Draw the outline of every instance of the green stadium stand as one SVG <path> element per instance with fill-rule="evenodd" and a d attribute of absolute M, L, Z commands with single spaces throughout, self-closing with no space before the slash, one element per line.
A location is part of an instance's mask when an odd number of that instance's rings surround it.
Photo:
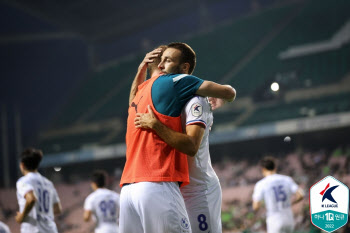
<path fill-rule="evenodd" d="M 228 25 L 216 29 L 205 35 L 197 36 L 185 42 L 192 46 L 197 54 L 197 66 L 194 75 L 204 79 L 219 81 L 221 77 L 229 71 L 249 50 L 255 46 L 264 35 L 274 28 L 277 23 L 296 8 L 296 4 L 278 8 L 269 9 L 260 13 L 238 20 Z"/>
<path fill-rule="evenodd" d="M 118 92 L 114 94 L 114 96 L 108 99 L 105 104 L 100 107 L 96 112 L 86 119 L 88 121 L 97 121 L 103 119 L 107 119 L 112 118 L 117 116 L 126 117 L 127 115 L 128 108 L 129 98 L 131 83 L 133 81 L 129 80 L 131 81 L 126 85 Z"/>
<path fill-rule="evenodd" d="M 250 94 L 260 86 L 264 85 L 266 81 L 272 79 L 279 73 L 296 71 L 299 79 L 298 83 L 291 83 L 290 89 L 302 86 L 306 80 L 311 80 L 312 86 L 315 86 L 335 82 L 342 78 L 344 74 L 350 70 L 347 62 L 350 58 L 350 49 L 349 45 L 345 46 L 340 49 L 323 53 L 291 59 L 281 60 L 278 58 L 278 54 L 290 46 L 295 45 L 317 42 L 328 39 L 349 19 L 350 6 L 350 2 L 346 0 L 337 1 L 337 4 L 329 0 L 320 0 L 316 1 L 309 1 L 308 4 L 284 30 L 277 36 L 256 56 L 249 62 L 235 76 L 231 77 L 230 84 L 236 87 L 240 94 L 244 96 Z"/>
<path fill-rule="evenodd" d="M 58 128 L 64 126 L 71 125 L 87 112 L 93 106 L 104 98 L 104 97 L 115 89 L 116 91 L 121 90 L 130 89 L 130 86 L 138 67 L 139 63 L 142 59 L 140 56 L 136 58 L 129 61 L 121 62 L 117 65 L 99 72 L 95 72 L 81 87 L 69 102 L 64 108 L 63 111 L 53 124 L 53 128 Z M 118 92 L 117 94 L 120 96 Z"/>
<path fill-rule="evenodd" d="M 329 21 L 323 20 L 323 27 L 315 27 L 315 22 L 327 17 L 319 16 L 328 7 L 329 1 L 323 0 L 316 3 L 312 1 L 288 27 L 255 58 L 239 73 L 231 81 L 241 96 L 247 95 L 264 83 L 266 79 L 273 77 L 278 72 L 296 70 L 301 80 L 310 79 L 313 85 L 324 84 L 326 80 L 331 81 L 342 76 L 348 69 L 346 61 L 350 59 L 349 45 L 344 49 L 323 54 L 284 61 L 280 61 L 277 57 L 278 52 L 293 44 L 304 43 L 327 38 L 336 31 L 344 20 L 347 12 L 346 10 L 349 5 L 348 1 L 340 0 L 330 12 Z M 197 53 L 198 63 L 194 74 L 202 78 L 217 81 L 226 73 L 251 49 L 258 43 L 260 39 L 275 27 L 278 22 L 297 8 L 299 4 L 292 4 L 279 8 L 272 8 L 238 20 L 230 24 L 218 28 L 204 35 L 197 36 L 187 41 Z M 96 121 L 103 119 L 120 116 L 120 109 L 126 109 L 128 100 L 130 84 L 143 55 L 134 59 L 122 62 L 115 66 L 100 72 L 94 73 L 81 87 L 70 101 L 61 114 L 53 124 L 53 128 L 71 125 L 82 117 L 92 107 L 101 100 L 106 99 L 95 111 L 83 120 Z M 290 87 L 302 85 L 293 82 Z M 108 98 L 105 96 L 112 92 Z M 298 29 L 301 33 L 295 33 Z M 303 34 L 303 38 L 297 35 Z M 325 62 L 330 66 L 324 66 Z M 119 77 L 123 77 L 121 82 Z M 254 82 L 250 81 L 254 78 Z"/>
<path fill-rule="evenodd" d="M 71 151 L 79 149 L 84 145 L 99 144 L 99 142 L 102 138 L 107 136 L 108 132 L 109 131 L 103 131 L 101 132 L 91 133 L 86 133 L 70 135 L 65 135 L 48 139 L 41 141 L 40 146 L 44 153 L 54 153 L 58 152 Z"/>
<path fill-rule="evenodd" d="M 200 35 L 185 42 L 190 44 L 197 53 L 197 66 L 194 75 L 209 80 L 218 81 L 223 74 L 228 70 L 252 47 L 256 44 L 259 39 L 265 34 L 286 14 L 287 14 L 295 8 L 295 5 L 291 5 L 281 8 L 271 9 L 256 15 L 238 20 L 233 23 L 219 28 L 205 35 Z M 128 105 L 129 87 L 118 93 L 101 107 L 98 112 L 88 118 L 88 121 L 93 121 L 113 117 L 119 114 L 120 116 L 120 109 L 127 109 Z M 136 71 L 137 64 L 130 70 Z M 219 63 L 217 58 L 221 58 Z"/>
<path fill-rule="evenodd" d="M 286 20 L 290 14 L 294 16 L 288 24 L 233 76 L 227 82 L 236 88 L 239 98 L 243 96 L 250 96 L 281 74 L 295 73 L 296 78 L 283 82 L 283 75 L 281 80 L 285 89 L 295 89 L 306 86 L 310 88 L 337 82 L 350 71 L 350 47 L 349 43 L 335 50 L 299 57 L 282 60 L 277 55 L 291 46 L 317 42 L 330 39 L 349 18 L 350 6 L 350 0 L 337 0 L 336 4 L 330 0 L 311 0 L 304 2 L 294 2 L 290 4 L 261 11 L 219 27 L 205 34 L 197 35 L 185 41 L 193 47 L 197 54 L 197 66 L 194 74 L 200 78 L 219 82 L 226 75 L 250 52 L 260 43 L 262 39 L 275 30 L 281 22 Z M 126 122 L 129 92 L 131 84 L 139 64 L 143 58 L 144 54 L 140 55 L 127 61 L 123 61 L 112 67 L 92 73 L 88 79 L 83 83 L 51 125 L 51 129 L 57 129 L 71 126 L 77 123 L 99 122 L 104 120 L 118 117 Z M 346 111 L 350 110 L 348 93 L 318 99 L 312 99 L 288 103 L 278 102 L 273 106 L 259 108 L 240 125 L 249 125 L 294 118 L 305 117 L 304 109 L 314 109 L 316 115 Z M 46 153 L 51 152 L 74 150 L 85 144 L 100 143 L 108 134 L 107 131 L 79 135 L 68 135 L 41 141 L 40 145 Z M 233 122 L 246 110 L 242 109 L 228 112 L 214 112 L 214 125 L 229 122 Z M 124 142 L 125 136 L 124 129 L 109 138 L 108 143 Z"/>
<path fill-rule="evenodd" d="M 214 112 L 214 121 L 213 126 L 215 129 L 215 125 L 219 124 L 221 125 L 225 123 L 231 123 L 245 111 L 245 109 L 241 109 L 232 111 L 218 112 Z"/>
<path fill-rule="evenodd" d="M 282 103 L 278 102 L 272 106 L 266 107 L 262 107 L 255 110 L 241 125 L 251 125 L 268 122 L 272 122 L 281 120 L 297 118 L 306 117 L 310 114 L 315 115 L 321 115 L 340 112 L 345 112 L 350 110 L 350 93 L 343 93 L 341 94 L 335 95 L 314 99 L 305 100 L 288 103 Z"/>

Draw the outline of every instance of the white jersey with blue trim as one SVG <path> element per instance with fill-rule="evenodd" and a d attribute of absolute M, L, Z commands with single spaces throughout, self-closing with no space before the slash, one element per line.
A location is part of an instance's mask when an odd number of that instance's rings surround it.
<path fill-rule="evenodd" d="M 35 196 L 37 200 L 33 208 L 25 219 L 21 226 L 21 232 L 50 232 L 54 233 L 58 231 L 54 220 L 53 205 L 60 202 L 57 192 L 52 183 L 52 182 L 37 172 L 31 172 L 26 175 L 22 177 L 18 180 L 16 184 L 17 190 L 17 197 L 19 205 L 20 211 L 22 213 L 26 202 L 25 196 L 28 192 L 33 191 Z"/>
<path fill-rule="evenodd" d="M 273 174 L 267 176 L 258 182 L 255 186 L 253 196 L 253 200 L 258 202 L 264 200 L 267 211 L 267 217 L 277 214 L 287 213 L 291 214 L 292 210 L 291 209 L 291 197 L 298 189 L 298 185 L 294 182 L 292 178 L 288 176 L 277 174 Z"/>
<path fill-rule="evenodd" d="M 182 188 L 181 187 L 181 191 L 192 190 L 197 187 L 200 189 L 204 186 L 208 187 L 219 180 L 212 166 L 210 157 L 209 146 L 209 134 L 211 127 L 213 123 L 213 116 L 210 105 L 207 98 L 196 96 L 189 101 L 183 109 L 181 117 L 183 124 L 184 131 L 187 125 L 196 124 L 201 124 L 205 127 L 205 131 L 197 154 L 193 157 L 188 156 L 188 160 L 190 179 L 190 184 Z"/>
<path fill-rule="evenodd" d="M 98 188 L 86 198 L 84 205 L 84 209 L 92 212 L 94 217 L 95 217 L 96 223 L 95 233 L 118 233 L 118 226 L 120 203 L 120 198 L 119 194 L 115 192 L 108 189 L 102 188 Z"/>

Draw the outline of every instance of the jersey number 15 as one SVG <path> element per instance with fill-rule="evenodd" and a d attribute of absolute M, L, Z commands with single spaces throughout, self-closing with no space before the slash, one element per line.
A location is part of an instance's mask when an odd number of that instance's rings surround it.
<path fill-rule="evenodd" d="M 274 192 L 275 196 L 277 202 L 282 202 L 286 201 L 287 197 L 286 193 L 283 189 L 283 185 L 280 185 L 276 187 L 273 187 Z"/>

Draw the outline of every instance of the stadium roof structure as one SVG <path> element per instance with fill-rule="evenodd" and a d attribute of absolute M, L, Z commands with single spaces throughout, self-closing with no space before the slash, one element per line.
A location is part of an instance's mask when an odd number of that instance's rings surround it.
<path fill-rule="evenodd" d="M 119 37 L 125 36 L 136 31 L 151 27 L 156 23 L 177 16 L 179 11 L 183 14 L 188 12 L 199 4 L 198 1 L 188 1 L 182 0 L 165 2 L 158 0 L 151 0 L 145 1 L 141 0 L 127 1 L 103 0 L 105 1 L 83 0 L 49 0 L 45 1 L 25 0 L 4 0 L 5 3 L 49 23 L 58 26 L 64 33 L 56 34 L 58 33 L 51 34 L 52 37 L 81 37 L 94 42 L 107 42 Z"/>

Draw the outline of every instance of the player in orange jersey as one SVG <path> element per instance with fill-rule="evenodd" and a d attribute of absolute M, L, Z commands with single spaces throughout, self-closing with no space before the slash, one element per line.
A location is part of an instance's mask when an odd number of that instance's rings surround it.
<path fill-rule="evenodd" d="M 179 187 L 189 184 L 189 177 L 187 161 L 187 156 L 166 143 L 152 130 L 135 128 L 134 121 L 137 113 L 146 112 L 149 105 L 159 121 L 176 132 L 182 133 L 181 112 L 186 103 L 196 94 L 221 98 L 231 101 L 235 98 L 235 92 L 233 88 L 227 85 L 220 85 L 213 82 L 203 80 L 191 75 L 196 63 L 196 57 L 194 51 L 185 43 L 171 43 L 163 53 L 159 67 L 165 75 L 153 75 L 149 80 L 145 81 L 136 77 L 132 87 L 136 92 L 135 96 L 130 102 L 126 140 L 127 148 L 127 158 L 121 181 L 122 190 L 121 195 L 120 226 L 120 232 L 136 233 L 143 232 L 149 233 L 166 232 L 191 232 L 191 228 L 183 199 Z M 154 51 L 146 55 L 138 70 L 144 69 L 162 51 Z M 179 72 L 183 74 L 173 74 Z"/>

